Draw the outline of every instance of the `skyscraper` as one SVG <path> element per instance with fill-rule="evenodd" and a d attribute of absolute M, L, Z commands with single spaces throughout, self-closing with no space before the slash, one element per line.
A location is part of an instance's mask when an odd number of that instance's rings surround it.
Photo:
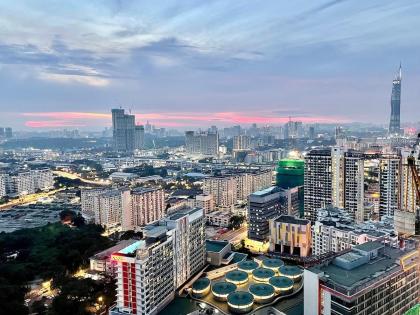
<path fill-rule="evenodd" d="M 113 146 L 116 151 L 131 151 L 135 149 L 135 116 L 133 115 L 125 114 L 124 109 L 112 109 L 112 115 L 113 137 Z"/>
<path fill-rule="evenodd" d="M 391 98 L 391 114 L 389 128 L 389 133 L 392 134 L 398 134 L 401 132 L 400 125 L 400 114 L 401 94 L 401 90 L 402 72 L 401 63 L 400 66 L 399 71 L 396 77 L 393 81 L 393 84 Z"/>
<path fill-rule="evenodd" d="M 332 203 L 332 164 L 331 149 L 314 149 L 305 156 L 304 189 L 304 217 L 315 223 L 317 210 L 326 207 Z"/>

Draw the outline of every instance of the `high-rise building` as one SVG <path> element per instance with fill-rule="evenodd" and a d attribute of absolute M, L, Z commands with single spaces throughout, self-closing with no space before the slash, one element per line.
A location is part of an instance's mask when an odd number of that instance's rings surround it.
<path fill-rule="evenodd" d="M 6 196 L 7 193 L 6 188 L 8 176 L 5 174 L 0 174 L 0 199 Z"/>
<path fill-rule="evenodd" d="M 304 217 L 315 223 L 316 217 L 316 213 L 318 209 L 326 207 L 332 203 L 332 166 L 331 149 L 317 149 L 309 152 L 305 157 L 304 191 Z"/>
<path fill-rule="evenodd" d="M 364 222 L 364 160 L 363 156 L 360 152 L 354 151 L 347 151 L 344 156 L 344 208 L 356 221 L 360 222 Z"/>
<path fill-rule="evenodd" d="M 103 226 L 108 228 L 120 225 L 123 231 L 133 229 L 132 217 L 131 198 L 130 191 L 127 189 L 113 189 L 107 191 L 102 194 L 98 195 L 98 206 L 95 207 L 95 223 Z"/>
<path fill-rule="evenodd" d="M 174 245 L 174 266 L 175 288 L 179 288 L 184 283 L 191 277 L 204 267 L 206 262 L 205 237 L 205 224 L 206 220 L 203 208 L 186 208 L 166 217 L 163 220 L 168 228 L 169 229 L 174 229 L 176 234 Z"/>
<path fill-rule="evenodd" d="M 117 263 L 117 297 L 116 306 L 110 310 L 110 315 L 130 314 L 137 315 L 153 315 L 158 313 L 175 297 L 175 291 L 195 274 L 205 266 L 206 259 L 204 226 L 205 222 L 203 210 L 195 207 L 195 209 L 186 209 L 163 219 L 153 224 L 145 226 L 143 230 L 144 238 L 112 255 L 112 260 Z"/>
<path fill-rule="evenodd" d="M 317 265 L 304 270 L 304 315 L 360 314 L 365 315 L 403 314 L 418 303 L 418 296 L 420 289 L 419 283 L 420 279 L 419 269 L 420 259 L 418 250 L 411 243 L 407 243 L 404 249 L 395 248 L 376 241 L 354 246 L 351 250 L 328 260 L 324 260 Z"/>
<path fill-rule="evenodd" d="M 113 261 L 117 264 L 117 293 L 116 306 L 110 309 L 110 315 L 133 314 L 133 315 L 156 314 L 168 304 L 173 299 L 175 294 L 174 287 L 174 248 L 175 230 L 168 231 L 165 226 L 155 226 L 145 231 L 145 238 L 111 255 Z"/>
<path fill-rule="evenodd" d="M 379 172 L 380 197 L 379 204 L 379 213 L 380 217 L 385 216 L 393 216 L 395 211 L 398 210 L 399 206 L 400 164 L 401 161 L 398 155 L 385 154 L 380 157 Z"/>
<path fill-rule="evenodd" d="M 274 219 L 269 219 L 270 229 L 270 250 L 282 253 L 294 255 L 301 257 L 306 257 L 310 255 L 311 251 L 311 225 L 309 220 L 303 219 L 299 219 L 293 216 L 287 215 L 282 215 Z"/>
<path fill-rule="evenodd" d="M 135 148 L 135 116 L 133 115 L 125 114 L 124 109 L 112 109 L 112 116 L 113 138 L 113 146 L 116 151 L 133 151 Z"/>
<path fill-rule="evenodd" d="M 140 227 L 160 219 L 164 216 L 166 207 L 164 190 L 160 188 L 134 188 L 131 193 L 132 208 L 133 214 L 133 223 L 134 227 Z"/>
<path fill-rule="evenodd" d="M 186 131 L 185 134 L 186 152 L 189 154 L 197 154 L 213 156 L 217 156 L 219 148 L 219 137 L 217 131 L 213 133 L 214 132 L 202 132 Z"/>
<path fill-rule="evenodd" d="M 135 127 L 134 140 L 134 147 L 136 150 L 143 149 L 144 149 L 144 137 L 145 133 L 144 126 L 140 125 L 136 125 Z"/>
<path fill-rule="evenodd" d="M 269 170 L 261 170 L 253 172 L 237 173 L 229 174 L 222 176 L 217 176 L 205 178 L 203 181 L 203 192 L 206 194 L 212 195 L 216 206 L 229 207 L 241 201 L 246 201 L 252 192 L 267 188 L 272 185 L 272 172 Z"/>
<path fill-rule="evenodd" d="M 400 116 L 401 94 L 401 90 L 402 72 L 401 63 L 400 66 L 399 71 L 393 82 L 391 98 L 391 112 L 389 128 L 389 133 L 392 134 L 400 134 L 401 132 L 400 121 Z"/>
<path fill-rule="evenodd" d="M 212 212 L 214 209 L 214 203 L 215 203 L 212 195 L 202 194 L 200 194 L 188 199 L 188 205 L 192 208 L 203 208 L 205 214 Z"/>
<path fill-rule="evenodd" d="M 263 190 L 252 193 L 249 197 L 248 208 L 248 238 L 253 240 L 262 241 L 268 240 L 270 233 L 269 224 L 269 220 L 277 217 L 281 214 L 280 193 L 280 189 L 275 186 Z"/>
<path fill-rule="evenodd" d="M 251 147 L 251 139 L 249 136 L 245 135 L 239 135 L 233 137 L 233 149 L 234 151 L 238 151 L 249 150 Z"/>
<path fill-rule="evenodd" d="M 281 188 L 282 209 L 288 209 L 284 211 L 289 214 L 299 216 L 297 217 L 303 216 L 304 198 L 304 161 L 296 159 L 283 159 L 278 162 L 276 178 L 276 185 Z"/>

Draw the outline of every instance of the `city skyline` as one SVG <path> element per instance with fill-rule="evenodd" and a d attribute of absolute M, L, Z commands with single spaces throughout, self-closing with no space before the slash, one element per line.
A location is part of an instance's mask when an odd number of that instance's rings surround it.
<path fill-rule="evenodd" d="M 392 80 L 401 60 L 404 68 L 404 88 L 401 99 L 401 122 L 412 121 L 420 94 L 420 64 L 417 57 L 420 50 L 414 30 L 419 23 L 420 4 L 416 1 L 397 2 L 376 0 L 367 3 L 345 0 L 325 1 L 317 0 L 312 3 L 269 1 L 262 6 L 256 2 L 234 2 L 214 1 L 210 3 L 170 1 L 164 4 L 111 1 L 75 2 L 71 4 L 38 3 L 29 1 L 19 3 L 5 2 L 0 5 L 3 26 L 0 31 L 0 83 L 5 88 L 0 97 L 1 124 L 7 124 L 16 129 L 71 128 L 96 129 L 111 125 L 110 108 L 123 107 L 135 113 L 137 122 L 144 124 L 148 120 L 157 126 L 178 128 L 199 127 L 205 123 L 223 126 L 237 124 L 284 124 L 291 116 L 295 121 L 327 123 L 368 122 L 387 125 L 389 121 Z M 366 107 L 376 115 L 365 115 Z"/>

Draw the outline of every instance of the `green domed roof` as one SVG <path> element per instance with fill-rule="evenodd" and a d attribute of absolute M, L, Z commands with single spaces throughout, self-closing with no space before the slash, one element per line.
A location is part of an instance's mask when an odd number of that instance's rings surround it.
<path fill-rule="evenodd" d="M 202 277 L 204 278 L 200 278 L 193 283 L 192 288 L 193 290 L 197 290 L 198 291 L 206 289 L 210 284 L 210 280 L 208 278 Z"/>
<path fill-rule="evenodd" d="M 212 292 L 214 292 L 216 294 L 222 295 L 226 295 L 230 293 L 235 291 L 237 288 L 237 286 L 235 284 L 223 281 L 222 282 L 218 282 L 213 284 L 212 287 Z"/>
<path fill-rule="evenodd" d="M 243 291 L 237 291 L 229 294 L 227 298 L 227 302 L 233 306 L 242 306 L 247 305 L 253 303 L 254 299 L 253 295 L 251 293 Z"/>
<path fill-rule="evenodd" d="M 265 297 L 273 295 L 275 291 L 272 285 L 263 283 L 257 283 L 249 286 L 249 292 L 258 297 Z"/>
<path fill-rule="evenodd" d="M 272 277 L 269 281 L 270 284 L 276 288 L 283 289 L 291 287 L 294 285 L 294 281 L 289 278 L 282 276 L 274 276 L 276 277 Z"/>

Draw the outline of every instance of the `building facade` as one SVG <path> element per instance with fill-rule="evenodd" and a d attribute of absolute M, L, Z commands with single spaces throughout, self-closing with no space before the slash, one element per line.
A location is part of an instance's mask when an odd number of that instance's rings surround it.
<path fill-rule="evenodd" d="M 255 192 L 249 196 L 248 207 L 248 239 L 259 241 L 264 241 L 268 240 L 270 233 L 269 224 L 269 220 L 277 217 L 281 214 L 280 193 L 280 189 L 276 186 Z"/>
<path fill-rule="evenodd" d="M 305 157 L 304 191 L 304 217 L 310 221 L 315 222 L 317 209 L 325 207 L 332 203 L 332 166 L 331 149 L 319 149 L 310 151 Z"/>
<path fill-rule="evenodd" d="M 380 158 L 379 173 L 380 196 L 379 205 L 379 213 L 380 217 L 385 216 L 393 216 L 395 211 L 397 211 L 399 207 L 400 181 L 400 165 L 401 161 L 399 155 L 391 155 L 384 155 Z"/>
<path fill-rule="evenodd" d="M 274 219 L 269 219 L 270 229 L 270 251 L 278 252 L 285 254 L 295 255 L 301 257 L 306 257 L 310 255 L 311 251 L 311 225 L 309 220 L 303 219 L 299 219 L 290 215 L 282 215 Z"/>
<path fill-rule="evenodd" d="M 402 68 L 400 64 L 399 72 L 393 81 L 391 99 L 391 111 L 389 127 L 389 133 L 392 134 L 401 134 L 400 117 L 401 95 Z"/>
<path fill-rule="evenodd" d="M 131 191 L 131 197 L 133 217 L 133 227 L 138 227 L 146 225 L 154 221 L 159 220 L 163 218 L 165 214 L 165 207 L 166 207 L 164 190 L 160 188 L 136 188 Z"/>

